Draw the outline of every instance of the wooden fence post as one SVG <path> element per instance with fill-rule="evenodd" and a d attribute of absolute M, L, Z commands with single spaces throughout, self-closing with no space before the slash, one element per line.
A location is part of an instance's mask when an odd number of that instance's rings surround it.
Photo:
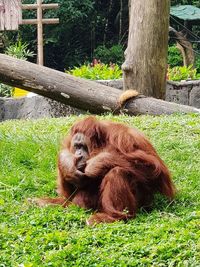
<path fill-rule="evenodd" d="M 37 51 L 38 49 L 37 57 L 37 61 L 38 65 L 42 65 L 44 64 L 43 45 L 43 24 L 55 24 L 59 23 L 59 19 L 58 18 L 48 19 L 43 19 L 43 12 L 41 12 L 45 9 L 54 9 L 58 8 L 58 4 L 57 3 L 53 4 L 42 4 L 42 0 L 37 0 L 37 3 L 35 4 L 26 4 L 22 5 L 22 9 L 25 10 L 37 10 L 37 19 L 23 19 L 21 24 L 32 24 L 37 25 Z"/>

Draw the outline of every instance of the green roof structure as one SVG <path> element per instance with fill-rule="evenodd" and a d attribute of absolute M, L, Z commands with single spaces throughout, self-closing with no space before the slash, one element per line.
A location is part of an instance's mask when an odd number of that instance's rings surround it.
<path fill-rule="evenodd" d="M 196 20 L 200 20 L 200 8 L 198 8 L 192 5 L 180 5 L 178 6 L 172 6 L 170 9 L 170 13 L 171 15 L 179 18 L 179 19 L 186 20 L 191 20 L 189 21 Z"/>

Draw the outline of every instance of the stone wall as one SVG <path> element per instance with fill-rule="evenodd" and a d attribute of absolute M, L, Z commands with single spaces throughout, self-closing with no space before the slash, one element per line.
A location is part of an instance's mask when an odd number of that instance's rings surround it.
<path fill-rule="evenodd" d="M 166 101 L 180 103 L 178 104 L 182 104 L 197 107 L 195 108 L 200 108 L 200 80 L 196 80 L 198 81 L 189 81 L 177 82 L 173 82 L 171 81 L 167 83 L 166 97 Z"/>
<path fill-rule="evenodd" d="M 176 82 L 168 81 L 167 83 L 165 100 L 170 102 L 174 102 L 180 104 L 186 105 L 193 106 L 197 108 L 200 108 L 200 80 L 195 80 L 197 81 L 188 81 Z M 117 88 L 122 90 L 123 88 L 123 82 L 122 80 L 108 81 L 102 81 L 104 80 L 98 82 L 102 83 L 102 84 Z"/>
<path fill-rule="evenodd" d="M 33 119 L 49 117 L 62 117 L 66 116 L 70 114 L 80 114 L 81 111 L 66 105 L 50 99 L 37 95 L 35 95 L 30 97 L 12 98 L 0 98 L 0 122 L 2 121 L 14 119 Z"/>

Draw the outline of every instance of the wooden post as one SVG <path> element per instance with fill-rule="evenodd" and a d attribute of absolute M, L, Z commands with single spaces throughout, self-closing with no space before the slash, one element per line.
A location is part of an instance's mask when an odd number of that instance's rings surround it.
<path fill-rule="evenodd" d="M 45 9 L 54 9 L 58 8 L 58 4 L 57 3 L 53 4 L 42 4 L 42 0 L 37 0 L 37 3 L 35 4 L 26 4 L 22 5 L 22 9 L 25 10 L 37 10 L 37 19 L 23 19 L 21 24 L 30 24 L 37 25 L 37 51 L 38 49 L 37 57 L 37 61 L 38 65 L 42 65 L 44 64 L 43 45 L 43 24 L 55 24 L 59 23 L 59 19 L 58 18 L 48 19 L 43 19 L 43 15 L 42 11 Z"/>
<path fill-rule="evenodd" d="M 37 43 L 38 47 L 38 55 L 37 62 L 39 65 L 43 65 L 44 62 L 43 57 L 43 32 L 42 15 L 42 0 L 37 0 L 37 6 L 38 4 L 37 11 L 37 21 L 38 19 L 37 26 L 37 31 L 38 45 Z"/>

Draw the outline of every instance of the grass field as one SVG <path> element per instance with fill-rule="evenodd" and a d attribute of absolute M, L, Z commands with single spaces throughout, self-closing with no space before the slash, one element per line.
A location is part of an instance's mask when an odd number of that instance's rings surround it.
<path fill-rule="evenodd" d="M 122 116 L 118 117 L 106 116 L 105 118 L 125 123 L 138 128 L 146 134 L 157 149 L 159 153 L 170 169 L 178 191 L 175 201 L 170 204 L 160 196 L 156 197 L 152 211 L 148 213 L 141 209 L 136 218 L 127 222 L 118 222 L 111 224 L 102 224 L 92 227 L 86 226 L 85 221 L 92 212 L 74 206 L 64 209 L 60 207 L 47 207 L 42 209 L 28 203 L 27 198 L 39 196 L 55 196 L 56 158 L 62 138 L 77 119 L 76 117 L 57 119 L 46 119 L 35 121 L 11 121 L 0 124 L 0 267 L 9 266 L 29 267 L 36 266 L 99 266 L 154 266 L 158 267 L 171 266 L 181 266 L 195 267 L 200 266 L 200 115 L 174 115 L 170 116 L 154 117 L 149 116 L 133 117 Z"/>

